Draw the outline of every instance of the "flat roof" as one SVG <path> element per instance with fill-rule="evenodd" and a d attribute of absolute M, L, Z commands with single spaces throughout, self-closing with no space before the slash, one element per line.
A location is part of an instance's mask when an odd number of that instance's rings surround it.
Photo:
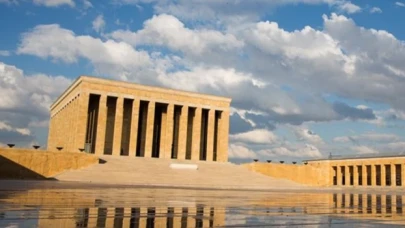
<path fill-rule="evenodd" d="M 203 97 L 208 99 L 224 101 L 230 103 L 232 99 L 228 97 L 212 95 L 213 94 L 208 94 L 189 91 L 184 90 L 180 90 L 162 87 L 145 85 L 140 84 L 132 82 L 116 80 L 107 78 L 86 75 L 82 75 L 75 79 L 75 80 L 51 105 L 51 109 L 64 98 L 65 94 L 69 93 L 72 90 L 77 86 L 83 81 L 107 84 L 111 86 L 118 86 L 123 87 L 127 86 L 133 88 L 143 90 L 155 91 L 165 93 L 172 93 L 185 96 L 199 97 Z"/>
<path fill-rule="evenodd" d="M 303 160 L 309 162 L 319 161 L 338 160 L 342 160 L 359 159 L 363 159 L 382 158 L 401 157 L 405 157 L 405 152 L 402 152 L 398 153 L 394 153 L 374 154 L 370 154 L 350 155 L 333 155 L 330 157 L 317 159 Z"/>

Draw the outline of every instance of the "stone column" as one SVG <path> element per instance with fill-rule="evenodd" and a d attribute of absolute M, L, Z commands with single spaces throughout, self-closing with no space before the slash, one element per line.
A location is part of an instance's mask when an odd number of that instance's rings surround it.
<path fill-rule="evenodd" d="M 377 178 L 376 171 L 376 165 L 372 164 L 371 167 L 371 186 L 376 186 L 376 176 Z"/>
<path fill-rule="evenodd" d="M 164 143 L 164 149 L 163 149 L 165 156 L 163 157 L 167 158 L 171 158 L 172 151 L 173 147 L 172 142 L 173 144 L 173 137 L 174 119 L 174 104 L 170 103 L 172 104 L 168 104 L 167 108 L 167 112 L 166 131 L 166 137 Z"/>
<path fill-rule="evenodd" d="M 380 169 L 381 173 L 380 176 L 381 176 L 380 178 L 381 186 L 386 186 L 386 168 L 385 164 L 383 164 L 379 167 L 381 167 Z"/>
<path fill-rule="evenodd" d="M 337 186 L 342 186 L 342 177 L 341 166 L 337 165 L 336 168 L 337 166 L 336 171 L 337 169 L 336 176 L 337 182 Z"/>
<path fill-rule="evenodd" d="M 76 132 L 75 141 L 75 148 L 84 148 L 85 144 L 85 140 L 87 127 L 87 116 L 89 100 L 89 93 L 86 91 L 82 91 L 78 99 L 78 104 L 79 102 L 77 113 L 77 120 L 76 124 L 78 125 Z"/>
<path fill-rule="evenodd" d="M 139 114 L 140 100 L 138 99 L 134 99 L 133 102 L 132 110 L 130 134 L 129 149 L 129 156 L 135 157 L 136 155 L 137 140 L 138 134 L 138 128 Z"/>
<path fill-rule="evenodd" d="M 181 110 L 179 125 L 179 132 L 178 151 L 178 157 L 176 157 L 180 160 L 185 160 L 186 156 L 187 137 L 187 133 L 188 115 L 188 111 L 189 107 L 184 105 L 183 106 Z"/>
<path fill-rule="evenodd" d="M 350 173 L 349 166 L 345 166 L 345 186 L 350 186 Z"/>
<path fill-rule="evenodd" d="M 390 166 L 391 168 L 391 172 L 390 172 L 391 174 L 391 178 L 390 176 L 391 180 L 391 186 L 396 186 L 396 166 L 395 164 L 391 164 Z"/>
<path fill-rule="evenodd" d="M 120 156 L 121 154 L 121 146 L 122 134 L 123 114 L 123 99 L 124 101 L 123 97 L 117 97 L 116 107 L 114 128 L 113 143 L 113 148 L 112 155 Z"/>
<path fill-rule="evenodd" d="M 401 168 L 400 167 L 401 171 L 401 186 L 405 186 L 405 165 L 404 164 L 400 164 Z"/>
<path fill-rule="evenodd" d="M 198 161 L 196 160 L 200 160 L 200 156 L 201 130 L 201 125 L 202 111 L 201 107 L 196 107 L 195 111 L 195 115 L 193 121 L 192 143 L 191 160 Z"/>
<path fill-rule="evenodd" d="M 153 133 L 154 124 L 155 110 L 155 102 L 153 101 L 149 101 L 148 107 L 147 120 L 146 126 L 145 149 L 144 157 L 148 157 L 148 158 L 152 157 L 152 153 Z"/>
<path fill-rule="evenodd" d="M 362 186 L 367 186 L 367 167 L 366 165 L 362 165 Z"/>
<path fill-rule="evenodd" d="M 227 162 L 228 160 L 228 151 L 229 131 L 229 110 L 226 110 L 222 111 L 218 126 L 218 144 L 217 157 L 217 161 L 223 162 Z"/>
<path fill-rule="evenodd" d="M 107 109 L 107 96 L 102 94 L 103 95 L 100 95 L 99 105 L 98 112 L 98 122 L 96 139 L 95 152 L 96 155 L 103 155 L 104 153 L 105 139 L 106 131 Z"/>
<path fill-rule="evenodd" d="M 214 139 L 215 121 L 215 109 L 210 109 L 209 112 L 208 117 L 208 121 L 207 146 L 207 161 L 213 161 L 214 145 Z"/>
<path fill-rule="evenodd" d="M 359 170 L 357 165 L 353 165 L 353 185 L 355 186 L 359 186 L 359 180 L 358 182 L 359 178 Z"/>

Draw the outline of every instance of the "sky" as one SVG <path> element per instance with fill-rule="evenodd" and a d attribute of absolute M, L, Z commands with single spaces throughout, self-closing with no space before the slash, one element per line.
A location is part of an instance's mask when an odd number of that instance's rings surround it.
<path fill-rule="evenodd" d="M 229 152 L 230 161 L 243 162 L 254 159 L 296 161 L 342 155 L 389 154 L 405 153 L 405 31 L 402 26 L 405 19 L 405 1 L 377 0 L 373 1 L 319 0 L 129 0 L 96 1 L 91 0 L 0 0 L 0 147 L 11 142 L 23 148 L 35 144 L 46 146 L 50 105 L 79 75 L 89 75 L 144 84 L 224 96 L 232 98 L 230 119 Z"/>

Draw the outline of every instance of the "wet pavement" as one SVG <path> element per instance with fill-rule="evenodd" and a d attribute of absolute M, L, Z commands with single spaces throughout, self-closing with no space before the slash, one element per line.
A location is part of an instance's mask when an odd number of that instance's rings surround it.
<path fill-rule="evenodd" d="M 405 201 L 405 193 L 372 192 L 374 193 L 344 191 L 339 192 L 317 191 L 229 191 L 165 188 L 117 187 L 95 185 L 82 185 L 58 182 L 8 182 L 0 181 L 0 227 L 143 227 L 282 227 L 405 227 L 405 213 L 402 206 Z"/>

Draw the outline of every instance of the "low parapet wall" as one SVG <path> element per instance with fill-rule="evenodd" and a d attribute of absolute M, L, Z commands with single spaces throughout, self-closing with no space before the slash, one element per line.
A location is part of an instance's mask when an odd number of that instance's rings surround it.
<path fill-rule="evenodd" d="M 73 170 L 89 166 L 89 165 L 98 163 L 98 157 L 84 153 L 72 152 L 56 152 L 43 150 L 21 149 L 0 148 L 0 179 L 47 179 L 67 170 Z"/>
<path fill-rule="evenodd" d="M 288 164 L 266 163 L 254 163 L 243 164 L 241 165 L 252 171 L 260 173 L 269 176 L 277 178 L 286 179 L 299 183 L 311 186 L 330 186 L 329 173 L 327 166 L 310 164 L 305 165 L 293 164 Z"/>

